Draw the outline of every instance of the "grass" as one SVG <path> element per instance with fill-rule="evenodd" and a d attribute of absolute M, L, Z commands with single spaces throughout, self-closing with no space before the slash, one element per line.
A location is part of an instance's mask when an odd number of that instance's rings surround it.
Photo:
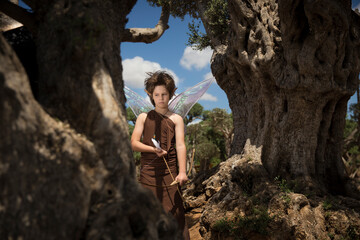
<path fill-rule="evenodd" d="M 274 178 L 275 181 L 282 192 L 287 193 L 294 192 L 290 188 L 286 180 L 287 179 L 284 179 L 279 176 L 278 176 Z"/>
<path fill-rule="evenodd" d="M 325 199 L 322 205 L 322 206 L 325 211 L 328 210 L 332 209 L 333 205 L 332 207 L 331 201 L 330 203 L 326 198 L 326 201 Z"/>
<path fill-rule="evenodd" d="M 285 194 L 280 197 L 285 201 L 285 202 L 288 206 L 290 204 L 291 200 L 291 199 L 288 194 L 289 193 L 293 192 L 293 191 L 289 186 L 286 180 L 287 179 L 284 179 L 279 176 L 278 176 L 274 178 L 274 180 L 280 189 L 280 190 Z"/>
<path fill-rule="evenodd" d="M 281 197 L 286 203 L 288 206 L 290 204 L 291 198 L 289 197 L 290 196 L 285 193 L 282 197 L 281 195 Z"/>
<path fill-rule="evenodd" d="M 262 209 L 254 208 L 253 210 L 253 214 L 249 216 L 241 217 L 242 216 L 237 216 L 232 219 L 225 218 L 221 219 L 214 224 L 213 230 L 224 234 L 230 236 L 240 239 L 244 238 L 244 233 L 252 232 L 256 232 L 262 235 L 269 235 L 267 230 L 268 224 L 273 220 L 268 214 L 266 209 Z"/>

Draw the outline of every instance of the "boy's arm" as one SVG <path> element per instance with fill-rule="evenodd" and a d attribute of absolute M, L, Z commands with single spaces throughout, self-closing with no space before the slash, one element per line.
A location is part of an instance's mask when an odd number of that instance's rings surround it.
<path fill-rule="evenodd" d="M 131 137 L 131 144 L 133 151 L 144 152 L 154 152 L 155 154 L 155 148 L 151 146 L 143 144 L 140 140 L 143 132 L 145 120 L 147 115 L 146 113 L 141 113 L 138 117 L 135 124 L 134 130 Z"/>
<path fill-rule="evenodd" d="M 182 185 L 188 180 L 186 174 L 186 149 L 184 137 L 184 124 L 183 120 L 181 116 L 177 116 L 176 121 L 175 129 L 176 143 L 176 148 L 178 161 L 179 169 L 179 174 L 176 178 L 178 182 Z"/>
<path fill-rule="evenodd" d="M 144 126 L 144 125 L 147 115 L 146 113 L 141 113 L 138 117 L 136 121 L 133 133 L 131 137 L 131 144 L 133 151 L 144 152 L 150 152 L 155 153 L 160 157 L 166 155 L 167 153 L 165 150 L 161 149 L 157 149 L 154 147 L 144 144 L 140 141 L 143 132 Z"/>

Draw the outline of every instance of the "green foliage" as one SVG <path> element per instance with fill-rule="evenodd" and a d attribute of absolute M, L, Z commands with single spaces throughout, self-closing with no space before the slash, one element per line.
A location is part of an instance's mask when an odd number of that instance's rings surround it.
<path fill-rule="evenodd" d="M 129 136 L 129 140 L 131 140 L 131 136 L 134 130 L 135 126 L 128 123 Z"/>
<path fill-rule="evenodd" d="M 350 113 L 351 111 L 350 119 L 354 120 L 355 122 L 358 118 L 359 120 L 360 109 L 360 105 L 357 103 L 353 103 L 355 104 L 350 104 L 349 109 Z"/>
<path fill-rule="evenodd" d="M 133 155 L 135 162 L 136 165 L 139 165 L 140 164 L 140 160 L 141 154 L 142 153 L 133 151 Z M 132 134 L 133 133 L 134 127 L 134 125 L 128 124 L 129 133 L 130 139 Z"/>
<path fill-rule="evenodd" d="M 226 151 L 226 141 L 224 133 L 229 132 L 231 133 L 233 128 L 232 121 L 232 115 L 227 113 L 226 110 L 217 108 L 210 110 L 200 111 L 195 108 L 194 112 L 198 112 L 197 114 L 193 113 L 194 116 L 202 112 L 201 116 L 203 120 L 200 123 L 188 125 L 186 129 L 186 143 L 188 151 L 188 155 L 192 155 L 190 153 L 194 147 L 196 149 L 194 162 L 197 166 L 201 161 L 211 161 L 211 165 L 215 166 L 226 159 L 227 156 Z M 211 148 L 211 151 L 208 150 Z"/>
<path fill-rule="evenodd" d="M 355 128 L 356 130 L 357 125 L 356 121 L 352 119 L 348 119 L 347 117 L 344 129 L 344 139 L 345 139 L 352 133 Z"/>
<path fill-rule="evenodd" d="M 142 153 L 138 152 L 133 151 L 133 156 L 135 161 L 135 165 L 137 166 L 140 165 L 141 154 Z"/>
<path fill-rule="evenodd" d="M 356 131 L 359 126 L 358 125 L 359 109 L 358 104 L 352 104 L 350 107 L 351 114 L 349 119 L 347 116 L 344 131 L 344 140 L 343 155 L 343 159 L 345 159 L 347 163 L 349 174 L 349 175 L 353 177 L 356 176 L 356 173 L 360 167 L 360 157 L 359 140 L 359 131 Z"/>
<path fill-rule="evenodd" d="M 211 159 L 216 158 L 218 158 L 219 154 L 219 150 L 217 146 L 213 143 L 209 141 L 205 141 L 207 142 L 201 142 L 201 143 L 197 145 L 195 155 L 195 162 L 200 163 L 200 165 L 204 165 L 203 164 L 210 167 Z"/>
<path fill-rule="evenodd" d="M 218 165 L 221 161 L 221 159 L 217 157 L 212 157 L 210 161 L 211 166 L 214 167 Z"/>
<path fill-rule="evenodd" d="M 231 233 L 233 228 L 233 221 L 228 219 L 229 218 L 223 218 L 216 222 L 213 227 L 213 230 L 223 233 Z"/>
<path fill-rule="evenodd" d="M 173 17 L 178 17 L 183 20 L 186 14 L 194 18 L 199 18 L 196 5 L 196 1 L 188 0 L 147 0 L 150 4 L 151 6 L 155 6 L 159 7 L 164 6 L 167 4 L 171 4 L 171 8 L 170 13 Z"/>
<path fill-rule="evenodd" d="M 357 172 L 360 167 L 360 151 L 359 146 L 360 138 L 358 129 L 359 127 L 359 104 L 351 104 L 350 109 L 351 113 L 349 118 L 347 115 L 343 137 L 344 135 L 343 157 L 346 161 L 348 168 L 349 175 L 352 177 L 355 177 Z"/>
<path fill-rule="evenodd" d="M 198 166 L 202 163 L 202 166 L 211 166 L 213 167 L 217 165 L 222 161 L 225 160 L 225 148 L 224 137 L 213 128 L 211 123 L 209 123 L 213 120 L 209 117 L 208 119 L 199 123 L 195 124 L 191 124 L 187 126 L 186 131 L 186 143 L 188 154 L 190 157 L 194 147 L 195 149 L 195 153 L 194 164 Z M 200 104 L 195 104 L 189 113 L 186 122 L 190 122 L 197 118 L 204 119 L 204 112 L 208 114 L 213 112 L 214 110 L 208 111 L 210 110 L 204 111 L 203 108 Z"/>
<path fill-rule="evenodd" d="M 228 1 L 222 0 L 211 0 L 207 2 L 207 7 L 201 20 L 207 20 L 204 24 L 207 30 L 207 34 L 200 32 L 200 22 L 196 23 L 194 21 L 189 25 L 189 29 L 190 33 L 188 33 L 189 37 L 187 45 L 191 46 L 196 49 L 200 50 L 204 49 L 209 46 L 213 48 L 214 47 L 211 42 L 209 35 L 219 40 L 223 45 L 226 41 L 226 36 L 228 32 L 229 28 L 230 20 L 228 10 Z"/>
<path fill-rule="evenodd" d="M 126 108 L 127 120 L 127 121 L 131 121 L 134 125 L 136 121 L 136 117 L 135 115 L 131 109 L 130 107 Z"/>
<path fill-rule="evenodd" d="M 291 199 L 287 193 L 286 193 L 280 197 L 285 201 L 287 205 L 289 205 L 291 201 Z"/>
<path fill-rule="evenodd" d="M 208 140 L 212 142 L 218 147 L 219 151 L 219 157 L 223 162 L 227 158 L 225 146 L 225 140 L 223 135 L 210 126 L 204 126 L 205 125 L 208 123 L 204 122 L 203 124 L 205 132 Z"/>
<path fill-rule="evenodd" d="M 228 114 L 225 109 L 215 108 L 210 111 L 204 112 L 204 117 L 209 123 L 216 131 L 221 132 L 224 127 L 228 128 L 232 128 L 233 127 L 233 123 L 232 114 Z"/>
<path fill-rule="evenodd" d="M 211 111 L 209 110 L 204 110 L 203 113 L 203 119 L 204 121 L 209 120 Z"/>
<path fill-rule="evenodd" d="M 184 19 L 185 15 L 188 15 L 195 19 L 201 19 L 206 21 L 204 24 L 207 32 L 206 34 L 199 31 L 200 27 L 200 21 L 189 24 L 189 39 L 187 44 L 197 49 L 201 50 L 209 46 L 213 48 L 209 35 L 215 38 L 222 43 L 225 43 L 230 23 L 230 19 L 228 9 L 228 1 L 224 0 L 209 0 L 205 2 L 206 6 L 202 6 L 202 2 L 193 1 L 189 0 L 146 0 L 153 6 L 164 6 L 170 3 L 170 12 L 172 16 L 177 17 Z M 199 11 L 199 6 L 206 8 L 204 11 Z"/>
<path fill-rule="evenodd" d="M 325 200 L 322 205 L 322 206 L 325 211 L 328 210 L 329 210 L 333 207 L 330 201 L 326 200 Z"/>
<path fill-rule="evenodd" d="M 286 179 L 284 179 L 279 176 L 278 176 L 274 178 L 275 181 L 282 192 L 287 193 L 293 192 L 289 187 L 287 182 Z"/>
<path fill-rule="evenodd" d="M 233 121 L 232 114 L 227 113 L 226 109 L 215 108 L 210 111 L 204 111 L 203 116 L 205 120 L 203 124 L 209 128 L 208 135 L 211 136 L 212 141 L 219 147 L 221 155 L 221 159 L 226 159 L 229 153 L 227 152 L 230 148 L 231 141 L 234 127 L 233 126 Z"/>
<path fill-rule="evenodd" d="M 226 39 L 226 35 L 228 31 L 230 20 L 229 14 L 228 11 L 228 1 L 222 0 L 210 0 L 208 3 L 208 7 L 206 11 L 205 10 L 205 15 L 207 19 L 207 23 L 209 24 L 210 28 L 211 34 L 215 36 L 222 36 L 219 38 L 224 39 Z"/>
<path fill-rule="evenodd" d="M 351 155 L 359 155 L 360 151 L 359 150 L 359 146 L 353 146 L 353 147 L 349 149 L 348 153 Z"/>
<path fill-rule="evenodd" d="M 287 179 L 284 179 L 279 176 L 278 176 L 274 178 L 274 180 L 277 184 L 280 189 L 284 194 L 281 197 L 285 202 L 288 206 L 290 204 L 291 200 L 291 199 L 288 194 L 289 193 L 294 191 L 289 187 L 289 186 L 286 180 Z"/>
<path fill-rule="evenodd" d="M 130 139 L 133 132 L 134 128 L 134 125 L 128 124 L 129 132 L 129 133 Z"/>
<path fill-rule="evenodd" d="M 206 33 L 202 33 L 200 30 L 200 25 L 201 23 L 199 21 L 195 22 L 195 20 L 192 20 L 192 22 L 188 24 L 189 33 L 188 31 L 187 35 L 189 36 L 188 41 L 186 45 L 191 46 L 195 49 L 198 50 L 202 50 L 210 46 L 210 40 Z"/>
<path fill-rule="evenodd" d="M 185 125 L 189 124 L 190 123 L 196 119 L 201 119 L 202 117 L 203 110 L 203 106 L 201 104 L 197 103 L 190 109 L 190 110 L 186 117 L 185 117 L 184 121 Z"/>
<path fill-rule="evenodd" d="M 266 209 L 260 209 L 254 208 L 252 216 L 246 216 L 244 217 L 238 216 L 232 219 L 225 218 L 221 219 L 215 223 L 212 227 L 214 231 L 220 232 L 227 235 L 242 239 L 244 238 L 246 233 L 255 232 L 264 235 L 268 235 L 267 228 L 272 219 L 267 213 Z"/>

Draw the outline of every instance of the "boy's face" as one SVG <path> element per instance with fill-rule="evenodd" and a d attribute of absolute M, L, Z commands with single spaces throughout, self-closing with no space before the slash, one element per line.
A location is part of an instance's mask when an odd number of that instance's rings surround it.
<path fill-rule="evenodd" d="M 163 108 L 168 107 L 168 103 L 170 99 L 169 98 L 169 93 L 165 86 L 166 85 L 160 85 L 155 87 L 153 92 L 152 97 L 155 103 L 155 106 L 158 107 Z"/>

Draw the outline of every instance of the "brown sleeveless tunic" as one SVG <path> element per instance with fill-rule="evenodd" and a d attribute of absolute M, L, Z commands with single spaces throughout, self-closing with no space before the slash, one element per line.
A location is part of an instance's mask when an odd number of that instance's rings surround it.
<path fill-rule="evenodd" d="M 174 178 L 178 175 L 177 164 L 177 156 L 175 146 L 175 123 L 169 118 L 153 110 L 148 113 L 144 124 L 143 137 L 142 142 L 147 145 L 154 146 L 151 140 L 154 137 L 159 142 L 162 149 L 166 150 L 168 154 L 165 157 L 171 172 L 170 174 L 163 158 L 158 157 L 155 153 L 141 152 L 141 167 L 139 180 L 142 185 L 152 191 L 162 204 L 166 212 L 170 212 L 174 216 L 183 232 L 184 239 L 190 239 L 188 229 L 185 222 L 185 217 L 182 199 L 177 190 L 178 184 L 171 186 L 170 185 L 173 181 L 172 175 Z"/>

